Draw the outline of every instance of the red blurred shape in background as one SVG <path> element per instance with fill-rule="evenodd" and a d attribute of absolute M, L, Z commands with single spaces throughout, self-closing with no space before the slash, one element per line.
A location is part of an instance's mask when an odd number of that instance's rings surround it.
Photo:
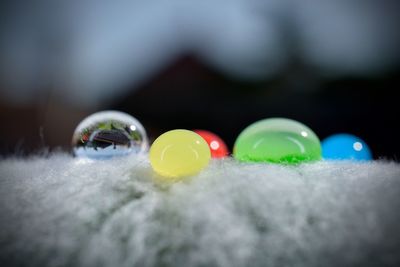
<path fill-rule="evenodd" d="M 212 158 L 221 158 L 225 157 L 229 155 L 229 151 L 225 143 L 220 137 L 213 133 L 205 130 L 194 130 L 194 132 L 200 135 L 208 144 L 210 148 Z"/>

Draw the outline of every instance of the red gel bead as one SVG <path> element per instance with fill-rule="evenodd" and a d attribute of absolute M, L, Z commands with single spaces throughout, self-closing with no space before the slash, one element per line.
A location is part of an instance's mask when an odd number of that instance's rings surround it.
<path fill-rule="evenodd" d="M 210 148 L 212 158 L 221 158 L 225 157 L 229 155 L 229 151 L 226 145 L 222 139 L 220 137 L 213 133 L 208 131 L 202 130 L 194 130 L 194 132 L 200 135 L 208 144 Z"/>

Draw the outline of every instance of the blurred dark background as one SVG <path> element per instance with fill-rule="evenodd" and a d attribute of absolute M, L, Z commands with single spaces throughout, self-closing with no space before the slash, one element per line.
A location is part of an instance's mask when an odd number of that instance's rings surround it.
<path fill-rule="evenodd" d="M 400 84 L 400 34 L 398 30 L 400 5 L 395 1 L 324 1 L 308 0 L 301 3 L 290 1 L 219 1 L 200 3 L 183 3 L 176 1 L 167 4 L 156 1 L 141 3 L 137 1 L 123 1 L 119 4 L 87 1 L 75 2 L 62 1 L 56 5 L 50 1 L 39 1 L 29 4 L 5 1 L 0 8 L 0 154 L 5 155 L 34 153 L 46 147 L 68 149 L 73 130 L 84 117 L 99 110 L 114 109 L 127 112 L 142 122 L 152 140 L 165 131 L 176 128 L 205 129 L 217 133 L 231 148 L 239 132 L 255 120 L 271 117 L 287 117 L 304 123 L 314 130 L 321 140 L 331 134 L 345 132 L 357 135 L 369 144 L 376 158 L 399 159 L 400 145 L 397 140 L 399 117 L 398 99 Z"/>

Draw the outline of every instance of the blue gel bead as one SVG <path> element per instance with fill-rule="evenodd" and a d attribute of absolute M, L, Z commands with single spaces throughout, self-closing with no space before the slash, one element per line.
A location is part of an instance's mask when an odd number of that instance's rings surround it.
<path fill-rule="evenodd" d="M 353 135 L 349 134 L 336 134 L 329 137 L 322 141 L 322 155 L 324 159 L 333 160 L 358 160 L 365 161 L 372 160 L 372 154 L 370 149 L 366 143 L 361 139 Z"/>

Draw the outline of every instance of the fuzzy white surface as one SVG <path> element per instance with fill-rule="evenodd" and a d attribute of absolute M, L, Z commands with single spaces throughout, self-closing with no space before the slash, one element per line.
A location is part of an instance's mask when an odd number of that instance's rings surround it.
<path fill-rule="evenodd" d="M 242 164 L 230 159 L 212 162 L 208 168 L 197 176 L 185 181 L 171 184 L 160 184 L 152 170 L 146 157 L 132 157 L 101 161 L 76 160 L 67 154 L 56 154 L 47 158 L 7 159 L 0 161 L 0 266 L 7 266 L 176 266 L 252 266 L 400 266 L 400 232 L 399 227 L 400 197 L 400 164 L 385 162 L 358 163 L 346 162 L 323 162 L 292 167 L 264 164 Z"/>

